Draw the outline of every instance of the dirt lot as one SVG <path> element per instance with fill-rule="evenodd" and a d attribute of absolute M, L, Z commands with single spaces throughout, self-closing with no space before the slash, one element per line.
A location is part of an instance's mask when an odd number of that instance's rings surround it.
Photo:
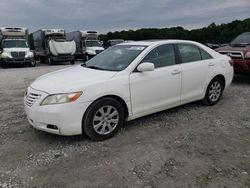
<path fill-rule="evenodd" d="M 64 137 L 41 132 L 33 129 L 26 120 L 23 108 L 23 95 L 28 85 L 38 76 L 48 72 L 63 68 L 69 65 L 61 65 L 59 66 L 42 66 L 34 68 L 22 68 L 0 69 L 0 187 L 107 187 L 169 187 L 191 187 L 232 188 L 239 187 L 243 188 L 250 187 L 250 76 L 236 76 L 232 85 L 225 91 L 222 99 L 216 106 L 206 107 L 197 102 L 142 118 L 128 123 L 125 129 L 113 138 L 103 142 L 92 142 L 84 136 Z"/>

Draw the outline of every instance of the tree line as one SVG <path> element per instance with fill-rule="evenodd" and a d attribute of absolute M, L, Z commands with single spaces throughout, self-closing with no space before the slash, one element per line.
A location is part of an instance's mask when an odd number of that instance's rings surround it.
<path fill-rule="evenodd" d="M 231 23 L 223 24 L 216 25 L 215 23 L 210 24 L 209 26 L 198 29 L 188 30 L 180 26 L 176 27 L 168 28 L 160 28 L 162 29 L 154 28 L 146 28 L 135 30 L 122 31 L 110 32 L 104 35 L 100 35 L 100 40 L 105 41 L 112 39 L 136 40 L 162 39 L 178 39 L 191 40 L 196 41 L 202 43 L 215 43 L 219 44 L 226 43 L 230 43 L 235 37 L 244 32 L 250 31 L 250 18 L 241 21 L 239 20 L 232 21 Z"/>

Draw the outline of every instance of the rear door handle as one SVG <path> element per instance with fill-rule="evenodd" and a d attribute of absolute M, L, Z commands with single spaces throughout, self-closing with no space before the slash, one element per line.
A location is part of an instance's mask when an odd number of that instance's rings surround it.
<path fill-rule="evenodd" d="M 181 72 L 181 70 L 176 70 L 178 69 L 174 70 L 170 73 L 173 75 L 180 74 Z"/>
<path fill-rule="evenodd" d="M 212 62 L 211 62 L 207 65 L 209 66 L 213 66 L 216 65 Z"/>

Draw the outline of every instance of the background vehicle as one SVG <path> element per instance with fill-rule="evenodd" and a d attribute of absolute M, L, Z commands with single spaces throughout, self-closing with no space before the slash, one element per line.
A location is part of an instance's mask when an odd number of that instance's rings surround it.
<path fill-rule="evenodd" d="M 220 47 L 220 45 L 219 44 L 205 43 L 205 45 L 212 49 L 215 49 Z"/>
<path fill-rule="evenodd" d="M 65 30 L 63 29 L 41 29 L 37 31 L 32 33 L 33 39 L 34 44 L 35 56 L 38 60 L 39 58 L 41 62 L 49 62 L 47 63 L 52 64 L 55 62 L 65 62 L 69 61 L 71 64 L 75 64 L 74 56 L 76 49 L 76 45 L 74 41 L 67 41 L 66 38 Z"/>
<path fill-rule="evenodd" d="M 227 55 L 233 59 L 233 63 L 235 72 L 238 73 L 245 73 L 250 74 L 250 32 L 246 32 L 244 33 L 243 33 L 234 39 L 231 43 L 231 44 L 216 49 L 219 53 Z"/>
<path fill-rule="evenodd" d="M 206 105 L 215 105 L 220 99 L 224 89 L 231 83 L 233 76 L 233 68 L 231 64 L 231 58 L 220 54 L 209 48 L 201 44 L 191 41 L 171 40 L 146 42 L 144 41 L 119 44 L 106 50 L 102 53 L 84 64 L 65 69 L 55 73 L 42 76 L 31 84 L 24 99 L 26 114 L 31 125 L 36 128 L 45 131 L 56 134 L 67 135 L 73 135 L 85 133 L 91 138 L 95 140 L 101 140 L 109 138 L 115 134 L 123 124 L 124 120 L 130 120 L 177 106 L 198 100 L 202 100 Z"/>
<path fill-rule="evenodd" d="M 118 44 L 122 43 L 125 41 L 122 39 L 111 39 L 113 40 L 108 40 L 106 46 L 106 48 L 111 47 Z"/>
<path fill-rule="evenodd" d="M 75 59 L 85 59 L 86 61 L 98 54 L 102 52 L 104 49 L 102 46 L 101 42 L 99 39 L 99 35 L 97 31 L 74 31 L 66 34 L 68 40 L 74 40 L 76 44 L 76 48 Z"/>
<path fill-rule="evenodd" d="M 27 42 L 28 36 L 28 31 L 26 28 L 16 27 L 1 27 L 0 30 L 0 44 L 1 50 L 0 48 L 1 54 L 1 63 L 4 68 L 10 64 L 14 64 L 34 66 L 36 65 L 36 63 L 34 59 L 33 53 L 31 52 Z"/>

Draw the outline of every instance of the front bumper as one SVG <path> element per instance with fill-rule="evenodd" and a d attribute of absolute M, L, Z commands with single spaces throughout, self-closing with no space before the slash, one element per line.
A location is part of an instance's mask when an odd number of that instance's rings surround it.
<path fill-rule="evenodd" d="M 40 96 L 31 106 L 27 101 L 27 96 L 24 97 L 24 102 L 25 110 L 29 123 L 36 129 L 55 134 L 70 136 L 71 135 L 77 135 L 82 134 L 82 119 L 84 114 L 86 110 L 90 104 L 90 102 L 84 103 L 78 103 L 77 101 L 70 103 L 51 105 L 40 106 L 40 104 L 48 95 L 47 93 L 39 91 L 29 87 L 27 93 L 34 93 Z M 57 128 L 52 128 L 55 127 Z"/>
<path fill-rule="evenodd" d="M 55 62 L 60 62 L 73 61 L 74 59 L 74 55 L 60 55 L 56 56 L 50 56 L 51 60 Z"/>
<path fill-rule="evenodd" d="M 235 60 L 234 58 L 233 62 L 235 73 L 245 73 L 250 74 L 250 59 L 248 60 L 244 59 L 246 60 Z"/>
<path fill-rule="evenodd" d="M 34 58 L 3 58 L 1 59 L 2 63 L 7 64 L 29 64 L 34 61 Z"/>

